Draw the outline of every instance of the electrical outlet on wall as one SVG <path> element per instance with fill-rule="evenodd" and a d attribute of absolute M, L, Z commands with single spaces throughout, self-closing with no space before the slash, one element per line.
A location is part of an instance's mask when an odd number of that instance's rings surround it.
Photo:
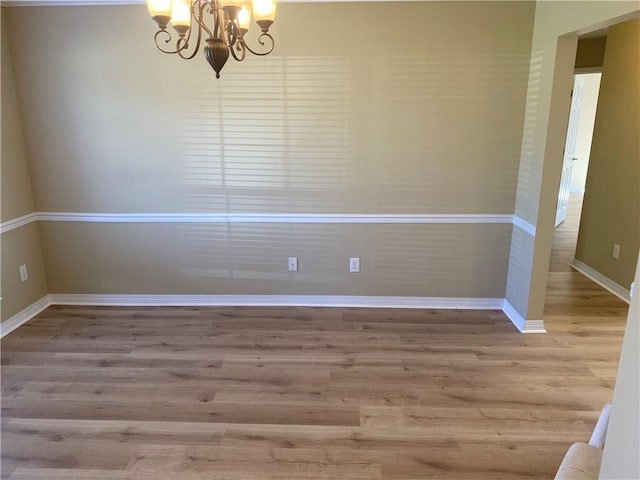
<path fill-rule="evenodd" d="M 360 258 L 358 257 L 351 257 L 349 263 L 349 271 L 352 273 L 356 273 L 360 272 Z"/>
<path fill-rule="evenodd" d="M 23 282 L 27 280 L 28 280 L 29 277 L 28 273 L 27 266 L 28 265 L 24 264 L 19 267 L 19 272 L 21 281 Z"/>
<path fill-rule="evenodd" d="M 298 269 L 298 258 L 296 257 L 289 257 L 288 260 L 288 270 L 291 271 L 297 271 Z"/>
<path fill-rule="evenodd" d="M 620 245 L 618 244 L 614 244 L 613 246 L 613 250 L 612 255 L 614 259 L 619 259 L 620 249 Z"/>

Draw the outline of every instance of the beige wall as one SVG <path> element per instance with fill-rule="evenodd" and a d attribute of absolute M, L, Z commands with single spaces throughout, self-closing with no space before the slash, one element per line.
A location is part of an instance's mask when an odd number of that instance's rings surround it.
<path fill-rule="evenodd" d="M 176 211 L 250 211 L 446 213 L 513 213 L 533 7 L 527 2 L 428 3 L 402 4 L 281 4 L 274 32 L 278 42 L 274 55 L 240 64 L 229 61 L 219 82 L 201 55 L 190 63 L 158 53 L 152 43 L 154 25 L 143 6 L 13 9 L 10 13 L 13 48 L 25 122 L 37 208 L 44 211 L 129 212 Z"/>
<path fill-rule="evenodd" d="M 507 298 L 513 306 L 520 305 L 519 312 L 523 317 L 533 320 L 543 318 L 544 301 L 555 214 L 569 106 L 578 36 L 638 15 L 638 2 L 596 1 L 537 2 L 536 8 L 528 91 L 515 211 L 518 216 L 536 227 L 535 237 L 530 249 L 523 248 L 516 264 L 510 263 Z M 529 270 L 530 275 L 520 273 Z"/>
<path fill-rule="evenodd" d="M 590 162 L 576 253 L 576 258 L 624 288 L 628 290 L 632 281 L 640 242 L 640 142 L 638 136 L 640 129 L 640 19 L 636 19 L 610 27 L 604 61 L 598 108 L 594 130 Z M 617 260 L 612 257 L 613 243 L 620 244 L 620 256 Z"/>
<path fill-rule="evenodd" d="M 0 220 L 4 222 L 34 212 L 34 203 L 25 151 L 21 117 L 15 91 L 15 85 L 11 57 L 8 47 L 5 9 L 2 7 L 1 30 L 2 39 L 1 74 L 1 155 L 0 159 L 1 181 L 1 211 Z M 0 320 L 4 321 L 46 294 L 47 288 L 38 230 L 36 224 L 31 224 L 1 234 L 0 256 L 1 272 L 0 295 L 2 299 Z M 18 267 L 23 264 L 27 265 L 30 279 L 21 283 Z"/>
<path fill-rule="evenodd" d="M 42 222 L 41 229 L 52 293 L 212 294 L 317 295 L 368 295 L 503 298 L 507 263 L 504 253 L 509 248 L 511 225 L 421 225 L 231 224 L 121 224 Z M 361 273 L 348 273 L 348 258 L 355 255 L 361 257 Z M 290 255 L 299 257 L 299 272 L 286 272 L 286 259 Z M 447 248 L 455 243 L 456 249 Z"/>
<path fill-rule="evenodd" d="M 218 82 L 202 57 L 189 62 L 157 53 L 152 43 L 154 25 L 143 6 L 61 7 L 10 10 L 9 15 L 11 36 L 37 209 L 41 211 L 97 212 L 370 213 L 403 214 L 427 213 L 506 214 L 513 213 L 523 122 L 534 6 L 525 2 L 415 2 L 405 3 L 281 4 L 273 32 L 278 44 L 273 56 L 228 63 Z M 254 293 L 397 295 L 401 296 L 504 297 L 511 225 L 333 225 L 245 224 L 219 225 L 90 224 L 42 222 L 41 226 L 50 290 L 57 293 Z M 346 274 L 348 256 L 362 257 L 362 274 Z M 286 256 L 299 255 L 301 269 L 295 276 L 286 272 Z"/>
<path fill-rule="evenodd" d="M 0 176 L 2 197 L 1 198 L 0 221 L 4 222 L 35 211 L 31 183 L 26 159 L 21 115 L 15 92 L 15 84 L 7 34 L 5 8 L 2 8 L 1 20 L 2 24 L 1 31 L 2 35 L 1 54 L 2 63 L 1 80 L 2 91 L 1 100 L 1 122 L 2 127 L 1 148 L 2 171 Z"/>
<path fill-rule="evenodd" d="M 571 180 L 571 187 L 572 191 L 584 192 L 590 155 L 593 132 L 595 121 L 601 74 L 600 73 L 580 74 L 581 81 L 583 82 L 583 90 L 580 105 L 580 113 L 576 135 L 576 146 L 575 155 L 577 159 L 573 164 Z"/>
<path fill-rule="evenodd" d="M 38 227 L 35 223 L 27 225 L 2 234 L 2 267 L 1 271 L 2 299 L 2 320 L 4 321 L 46 295 L 48 291 Z M 20 282 L 19 267 L 23 264 L 27 265 L 29 277 L 25 282 Z"/>

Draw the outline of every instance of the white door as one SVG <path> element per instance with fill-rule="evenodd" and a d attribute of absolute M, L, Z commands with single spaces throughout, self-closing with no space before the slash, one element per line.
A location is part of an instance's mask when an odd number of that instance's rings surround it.
<path fill-rule="evenodd" d="M 576 159 L 576 146 L 577 130 L 580 113 L 580 106 L 584 84 L 584 80 L 581 76 L 576 76 L 574 82 L 566 140 L 563 159 L 561 178 L 557 206 L 555 222 L 556 227 L 562 223 L 566 218 L 571 184 L 571 176 L 573 167 L 573 163 Z"/>

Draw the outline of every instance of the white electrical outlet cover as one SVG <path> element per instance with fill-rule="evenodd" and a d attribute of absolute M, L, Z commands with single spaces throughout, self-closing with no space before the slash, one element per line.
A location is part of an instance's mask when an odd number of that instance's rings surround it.
<path fill-rule="evenodd" d="M 356 273 L 360 272 L 360 258 L 358 257 L 352 257 L 350 258 L 349 267 L 349 271 L 352 273 Z"/>
<path fill-rule="evenodd" d="M 23 282 L 27 280 L 28 280 L 29 276 L 28 277 L 28 272 L 26 264 L 24 264 L 19 267 L 19 272 L 22 283 Z"/>
<path fill-rule="evenodd" d="M 296 257 L 289 257 L 288 260 L 288 270 L 291 271 L 297 271 L 298 269 L 298 258 Z"/>

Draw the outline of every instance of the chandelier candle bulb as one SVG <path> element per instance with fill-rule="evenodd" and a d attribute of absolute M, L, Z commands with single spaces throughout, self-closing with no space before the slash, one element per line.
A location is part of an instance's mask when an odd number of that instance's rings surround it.
<path fill-rule="evenodd" d="M 147 0 L 147 5 L 149 12 L 152 17 L 158 15 L 170 15 L 172 4 L 172 0 Z"/>
<path fill-rule="evenodd" d="M 191 18 L 191 0 L 173 0 L 171 15 L 171 23 L 180 36 L 184 36 L 190 28 Z"/>
<path fill-rule="evenodd" d="M 230 55 L 239 63 L 246 58 L 247 52 L 257 56 L 265 56 L 273 51 L 275 44 L 273 37 L 267 32 L 275 17 L 276 0 L 254 0 L 253 8 L 257 23 L 263 32 L 258 35 L 257 47 L 252 48 L 247 42 L 244 35 L 248 30 L 251 14 L 251 10 L 248 5 L 243 5 L 244 0 L 146 0 L 150 15 L 159 27 L 154 36 L 154 43 L 161 52 L 169 54 L 177 54 L 180 58 L 189 60 L 194 58 L 203 43 L 205 57 L 216 73 L 216 78 L 220 78 L 220 72 Z M 169 20 L 178 34 L 177 40 L 167 28 Z"/>
<path fill-rule="evenodd" d="M 152 19 L 156 21 L 161 29 L 165 29 L 171 17 L 172 5 L 172 0 L 147 0 L 147 5 L 150 16 L 151 15 Z"/>
<path fill-rule="evenodd" d="M 276 8 L 276 0 L 253 0 L 253 13 L 257 24 L 262 28 L 264 32 L 268 31 L 269 26 L 272 24 L 275 18 Z"/>
<path fill-rule="evenodd" d="M 238 14 L 241 9 L 242 5 L 242 0 L 221 0 L 222 9 L 223 9 L 227 17 L 231 22 L 235 22 Z"/>
<path fill-rule="evenodd" d="M 221 0 L 221 4 L 223 8 L 231 6 L 232 7 L 237 7 L 238 9 L 242 7 L 243 3 L 243 0 Z"/>
<path fill-rule="evenodd" d="M 251 19 L 251 8 L 249 3 L 245 2 L 242 7 L 238 13 L 237 18 L 238 25 L 243 35 L 248 31 L 250 25 Z"/>

